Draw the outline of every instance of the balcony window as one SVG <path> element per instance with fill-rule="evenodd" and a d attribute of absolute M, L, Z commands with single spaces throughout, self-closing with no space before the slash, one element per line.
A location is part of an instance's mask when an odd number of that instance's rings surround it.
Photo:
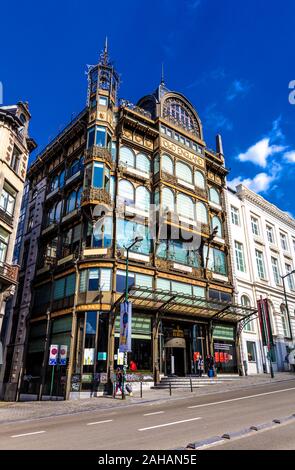
<path fill-rule="evenodd" d="M 98 126 L 96 128 L 96 138 L 95 142 L 97 146 L 101 147 L 105 147 L 106 145 L 106 130 L 104 127 Z"/>
<path fill-rule="evenodd" d="M 10 216 L 14 216 L 13 215 L 15 204 L 17 193 L 7 182 L 4 182 L 4 184 L 1 195 L 0 200 L 0 208 L 6 213 Z"/>
<path fill-rule="evenodd" d="M 95 137 L 95 127 L 93 127 L 89 129 L 87 135 L 87 148 L 89 148 L 93 146 L 94 145 Z"/>
<path fill-rule="evenodd" d="M 198 202 L 196 205 L 197 222 L 207 224 L 208 222 L 208 214 L 206 206 L 204 203 Z"/>
<path fill-rule="evenodd" d="M 203 189 L 205 189 L 205 179 L 203 173 L 199 171 L 195 171 L 195 185 L 200 188 Z"/>
<path fill-rule="evenodd" d="M 0 228 L 0 263 L 1 263 L 5 262 L 6 258 L 7 249 L 9 240 L 9 232 L 8 232 L 1 227 Z"/>
<path fill-rule="evenodd" d="M 215 204 L 219 205 L 221 204 L 220 195 L 219 191 L 216 189 L 212 187 L 209 190 L 209 200 Z"/>
<path fill-rule="evenodd" d="M 102 163 L 94 162 L 93 169 L 93 186 L 96 188 L 102 188 L 103 186 L 103 182 L 104 166 Z"/>
<path fill-rule="evenodd" d="M 107 106 L 108 102 L 108 98 L 104 96 L 99 96 L 99 105 L 106 106 Z"/>
<path fill-rule="evenodd" d="M 120 201 L 125 203 L 128 204 L 133 204 L 134 202 L 134 186 L 129 181 L 125 180 L 120 180 L 118 186 L 118 194 Z"/>
<path fill-rule="evenodd" d="M 177 161 L 176 164 L 176 177 L 180 179 L 191 184 L 192 184 L 192 172 L 191 168 L 187 165 L 181 162 Z"/>
<path fill-rule="evenodd" d="M 119 158 L 119 162 L 126 166 L 126 167 L 130 167 L 134 168 L 135 164 L 135 157 L 134 153 L 130 148 L 126 147 L 121 147 L 120 150 Z"/>
<path fill-rule="evenodd" d="M 89 223 L 89 229 L 92 234 L 92 247 L 97 248 L 104 248 L 112 246 L 113 230 L 113 222 L 111 217 L 104 217 L 102 220 L 98 221 L 94 228 Z"/>
<path fill-rule="evenodd" d="M 162 171 L 163 171 L 171 175 L 173 175 L 174 171 L 173 170 L 173 161 L 168 155 L 164 154 L 163 156 L 162 154 Z"/>
<path fill-rule="evenodd" d="M 83 190 L 82 186 L 76 190 L 72 191 L 68 196 L 66 200 L 66 212 L 67 214 L 71 212 L 80 206 L 82 190 Z"/>

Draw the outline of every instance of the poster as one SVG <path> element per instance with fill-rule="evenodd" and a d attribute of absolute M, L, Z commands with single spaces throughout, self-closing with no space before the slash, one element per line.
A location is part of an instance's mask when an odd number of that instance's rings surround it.
<path fill-rule="evenodd" d="M 49 365 L 53 366 L 57 365 L 58 354 L 59 350 L 59 346 L 57 345 L 50 345 L 49 356 Z"/>
<path fill-rule="evenodd" d="M 84 358 L 83 365 L 92 365 L 94 364 L 95 352 L 95 348 L 85 348 L 84 351 Z"/>
<path fill-rule="evenodd" d="M 119 351 L 123 353 L 126 352 L 131 352 L 131 344 L 132 312 L 132 306 L 131 302 L 123 302 L 120 306 L 120 334 L 119 347 Z"/>

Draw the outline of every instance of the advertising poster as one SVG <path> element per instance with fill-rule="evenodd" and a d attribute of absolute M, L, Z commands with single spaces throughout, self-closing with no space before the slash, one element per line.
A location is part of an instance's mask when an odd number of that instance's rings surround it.
<path fill-rule="evenodd" d="M 86 365 L 92 365 L 94 364 L 95 352 L 95 348 L 85 348 L 84 351 L 84 359 L 83 364 Z"/>
<path fill-rule="evenodd" d="M 131 352 L 131 337 L 132 331 L 131 333 L 132 323 L 132 306 L 131 302 L 123 302 L 120 306 L 120 332 L 119 351 L 123 353 L 126 352 Z"/>

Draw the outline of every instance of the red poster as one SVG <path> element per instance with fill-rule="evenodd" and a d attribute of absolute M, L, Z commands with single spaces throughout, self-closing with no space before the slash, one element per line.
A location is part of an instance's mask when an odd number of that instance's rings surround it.
<path fill-rule="evenodd" d="M 199 352 L 194 352 L 193 358 L 194 362 L 198 361 L 200 354 Z"/>
<path fill-rule="evenodd" d="M 219 362 L 219 352 L 215 352 L 215 362 Z"/>
<path fill-rule="evenodd" d="M 228 353 L 224 353 L 224 361 L 226 364 L 229 360 L 229 358 L 228 355 L 229 357 Z"/>
<path fill-rule="evenodd" d="M 222 352 L 219 353 L 220 358 L 220 362 L 223 363 L 224 361 L 224 353 Z"/>

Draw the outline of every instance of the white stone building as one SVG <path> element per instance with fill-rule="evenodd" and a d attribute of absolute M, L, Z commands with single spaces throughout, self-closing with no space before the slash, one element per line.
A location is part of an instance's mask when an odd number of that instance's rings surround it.
<path fill-rule="evenodd" d="M 236 300 L 240 303 L 255 306 L 261 297 L 269 300 L 271 323 L 275 345 L 272 359 L 274 371 L 289 370 L 289 365 L 286 359 L 287 353 L 295 347 L 295 274 L 285 277 L 286 294 L 288 310 L 286 308 L 282 276 L 295 269 L 295 220 L 262 197 L 241 184 L 237 186 L 235 191 L 228 189 L 227 194 L 227 209 L 232 263 Z M 241 347 L 242 359 L 247 362 L 248 374 L 261 373 L 269 368 L 269 362 L 266 355 L 267 346 L 263 348 L 258 318 L 246 325 L 242 333 Z"/>

